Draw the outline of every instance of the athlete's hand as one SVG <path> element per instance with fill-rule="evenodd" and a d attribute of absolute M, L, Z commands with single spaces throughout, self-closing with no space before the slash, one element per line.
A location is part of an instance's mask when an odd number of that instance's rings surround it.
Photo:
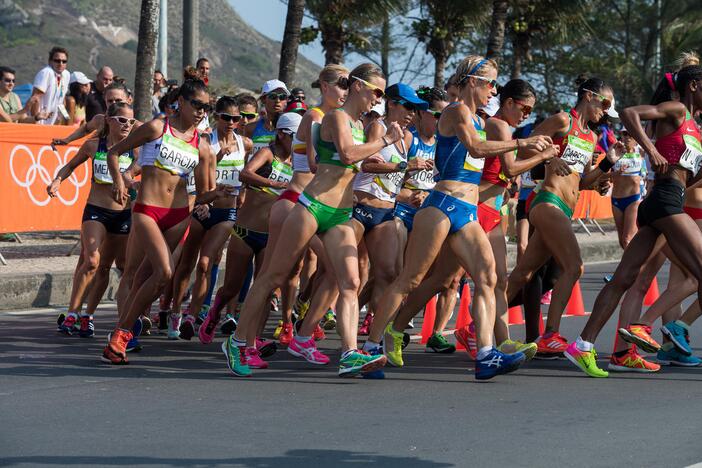
<path fill-rule="evenodd" d="M 605 157 L 606 157 L 608 161 L 614 164 L 625 154 L 625 145 L 621 142 L 617 141 L 616 143 L 611 146 L 607 152 Z"/>
<path fill-rule="evenodd" d="M 408 163 L 407 170 L 412 171 L 429 170 L 433 168 L 433 160 L 427 160 L 423 158 L 416 157 L 409 160 Z"/>
<path fill-rule="evenodd" d="M 47 191 L 48 195 L 52 198 L 55 197 L 58 191 L 59 186 L 60 186 L 61 181 L 57 176 L 47 187 Z"/>
<path fill-rule="evenodd" d="M 288 183 L 283 181 L 277 181 L 273 182 L 273 187 L 277 189 L 286 189 L 288 185 Z"/>
<path fill-rule="evenodd" d="M 209 218 L 210 214 L 209 209 L 209 205 L 207 204 L 199 204 L 194 207 L 193 211 L 195 215 L 196 215 L 198 219 L 203 220 Z"/>
<path fill-rule="evenodd" d="M 559 176 L 569 176 L 572 172 L 570 165 L 560 158 L 554 158 L 550 160 L 548 166 L 552 172 Z"/>
<path fill-rule="evenodd" d="M 236 188 L 232 186 L 223 184 L 217 184 L 215 191 L 217 198 L 225 198 L 232 197 L 236 195 Z"/>
<path fill-rule="evenodd" d="M 122 178 L 117 178 L 112 185 L 112 196 L 115 201 L 121 205 L 125 204 L 128 197 L 128 192 L 126 187 Z"/>
<path fill-rule="evenodd" d="M 389 142 L 394 143 L 401 139 L 404 135 L 404 132 L 400 126 L 397 122 L 392 122 L 388 127 L 385 136 Z"/>
<path fill-rule="evenodd" d="M 417 191 L 414 191 L 410 197 L 410 202 L 414 207 L 419 208 L 423 203 L 428 194 L 428 192 L 421 190 Z"/>
<path fill-rule="evenodd" d="M 54 151 L 56 151 L 56 146 L 61 146 L 66 145 L 68 144 L 67 140 L 58 138 L 54 138 L 51 142 L 51 146 Z"/>
<path fill-rule="evenodd" d="M 551 137 L 543 135 L 537 135 L 524 139 L 520 139 L 518 145 L 518 150 L 535 151 L 541 152 L 550 146 L 553 143 Z"/>
<path fill-rule="evenodd" d="M 606 173 L 601 176 L 598 180 L 597 185 L 595 189 L 599 194 L 603 196 L 607 194 L 612 186 L 611 177 L 611 173 Z"/>
<path fill-rule="evenodd" d="M 380 164 L 384 164 L 386 162 L 383 157 L 376 153 L 366 158 L 364 161 L 365 162 Z"/>
<path fill-rule="evenodd" d="M 666 159 L 659 153 L 657 149 L 655 151 L 649 154 L 649 160 L 652 168 L 654 172 L 662 174 L 668 171 L 668 163 Z"/>
<path fill-rule="evenodd" d="M 559 155 L 560 149 L 561 148 L 557 145 L 550 145 L 546 150 L 541 152 L 541 157 L 542 161 L 546 161 L 551 160 Z"/>

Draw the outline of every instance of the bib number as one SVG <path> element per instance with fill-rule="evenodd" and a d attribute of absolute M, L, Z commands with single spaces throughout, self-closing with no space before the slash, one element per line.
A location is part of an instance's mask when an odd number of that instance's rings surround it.
<path fill-rule="evenodd" d="M 291 166 L 287 164 L 280 162 L 276 160 L 273 160 L 271 173 L 269 176 L 269 180 L 276 182 L 283 182 L 287 184 L 292 180 L 293 171 Z M 267 192 L 272 194 L 279 195 L 283 193 L 284 189 L 279 189 L 271 187 L 264 187 L 263 190 Z"/>
<path fill-rule="evenodd" d="M 621 174 L 634 176 L 640 174 L 642 170 L 643 164 L 643 158 L 637 153 L 628 153 L 623 156 L 614 166 L 614 170 L 621 173 Z"/>
<path fill-rule="evenodd" d="M 568 135 L 568 143 L 560 158 L 570 165 L 573 172 L 580 174 L 582 174 L 586 165 L 590 162 L 594 149 L 594 144 L 572 135 Z"/>
<path fill-rule="evenodd" d="M 685 150 L 681 156 L 678 165 L 691 171 L 693 176 L 698 174 L 702 161 L 702 144 L 693 135 L 684 135 L 683 138 L 686 146 Z"/>
<path fill-rule="evenodd" d="M 482 172 L 485 162 L 485 158 L 474 158 L 466 151 L 466 156 L 464 162 L 464 169 L 469 171 L 478 172 Z M 485 131 L 481 130 L 476 130 L 478 134 L 480 141 L 486 141 L 486 135 Z"/>

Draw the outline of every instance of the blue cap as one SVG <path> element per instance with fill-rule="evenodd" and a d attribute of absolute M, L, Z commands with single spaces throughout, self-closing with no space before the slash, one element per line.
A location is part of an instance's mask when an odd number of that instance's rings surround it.
<path fill-rule="evenodd" d="M 404 83 L 397 83 L 386 88 L 385 93 L 386 97 L 394 102 L 401 104 L 410 104 L 420 110 L 427 110 L 430 104 L 419 98 L 415 90 L 410 86 Z"/>

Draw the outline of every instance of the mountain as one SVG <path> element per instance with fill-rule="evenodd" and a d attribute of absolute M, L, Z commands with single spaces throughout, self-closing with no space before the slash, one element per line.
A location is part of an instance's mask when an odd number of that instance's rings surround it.
<path fill-rule="evenodd" d="M 0 45 L 4 51 L 0 64 L 9 66 L 17 70 L 19 83 L 31 82 L 37 71 L 47 63 L 49 49 L 56 44 L 69 50 L 69 70 L 85 72 L 91 79 L 101 65 L 110 65 L 116 74 L 125 78 L 131 86 L 134 77 L 140 2 L 136 0 L 105 1 L 101 0 L 0 0 Z M 264 81 L 276 77 L 279 63 L 280 43 L 264 36 L 244 22 L 226 0 L 200 0 L 200 55 L 208 58 L 212 64 L 211 81 L 215 87 L 240 87 L 258 91 Z M 182 80 L 182 0 L 168 0 L 168 78 Z M 297 66 L 297 82 L 309 91 L 309 85 L 316 77 L 320 67 L 300 55 Z"/>

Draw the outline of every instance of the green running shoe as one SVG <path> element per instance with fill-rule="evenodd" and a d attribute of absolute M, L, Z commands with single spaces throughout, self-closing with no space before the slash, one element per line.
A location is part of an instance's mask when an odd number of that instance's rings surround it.
<path fill-rule="evenodd" d="M 586 352 L 580 351 L 577 347 L 575 342 L 572 342 L 568 347 L 564 353 L 565 357 L 578 367 L 590 377 L 601 378 L 605 378 L 609 376 L 608 372 L 599 368 L 596 361 L 597 355 L 595 350 L 593 347 L 592 351 Z"/>
<path fill-rule="evenodd" d="M 539 346 L 535 343 L 522 343 L 521 341 L 508 339 L 501 344 L 496 348 L 501 352 L 507 354 L 513 354 L 519 352 L 523 353 L 526 357 L 529 362 L 536 354 Z"/>
<path fill-rule="evenodd" d="M 337 321 L 333 310 L 329 309 L 325 314 L 322 321 L 324 330 L 334 330 L 336 327 Z"/>
<path fill-rule="evenodd" d="M 241 349 L 234 344 L 234 335 L 230 335 L 222 344 L 221 348 L 227 359 L 227 363 L 230 370 L 237 376 L 244 377 L 248 377 L 252 375 L 252 372 L 247 362 L 243 346 Z"/>
<path fill-rule="evenodd" d="M 396 367 L 403 367 L 403 361 L 402 354 L 404 333 L 395 331 L 393 329 L 393 322 L 390 322 L 386 327 L 384 333 L 384 341 L 383 343 L 384 353 L 390 364 Z"/>
<path fill-rule="evenodd" d="M 353 350 L 352 352 L 348 353 L 340 359 L 338 376 L 343 377 L 352 377 L 357 375 L 360 373 L 367 373 L 376 371 L 385 366 L 387 359 L 384 355 L 380 354 L 376 355 L 371 355 L 359 350 Z"/>
<path fill-rule="evenodd" d="M 454 345 L 448 342 L 444 336 L 439 333 L 434 333 L 428 340 L 426 345 L 425 352 L 446 353 L 444 354 L 454 353 L 456 349 Z"/>

